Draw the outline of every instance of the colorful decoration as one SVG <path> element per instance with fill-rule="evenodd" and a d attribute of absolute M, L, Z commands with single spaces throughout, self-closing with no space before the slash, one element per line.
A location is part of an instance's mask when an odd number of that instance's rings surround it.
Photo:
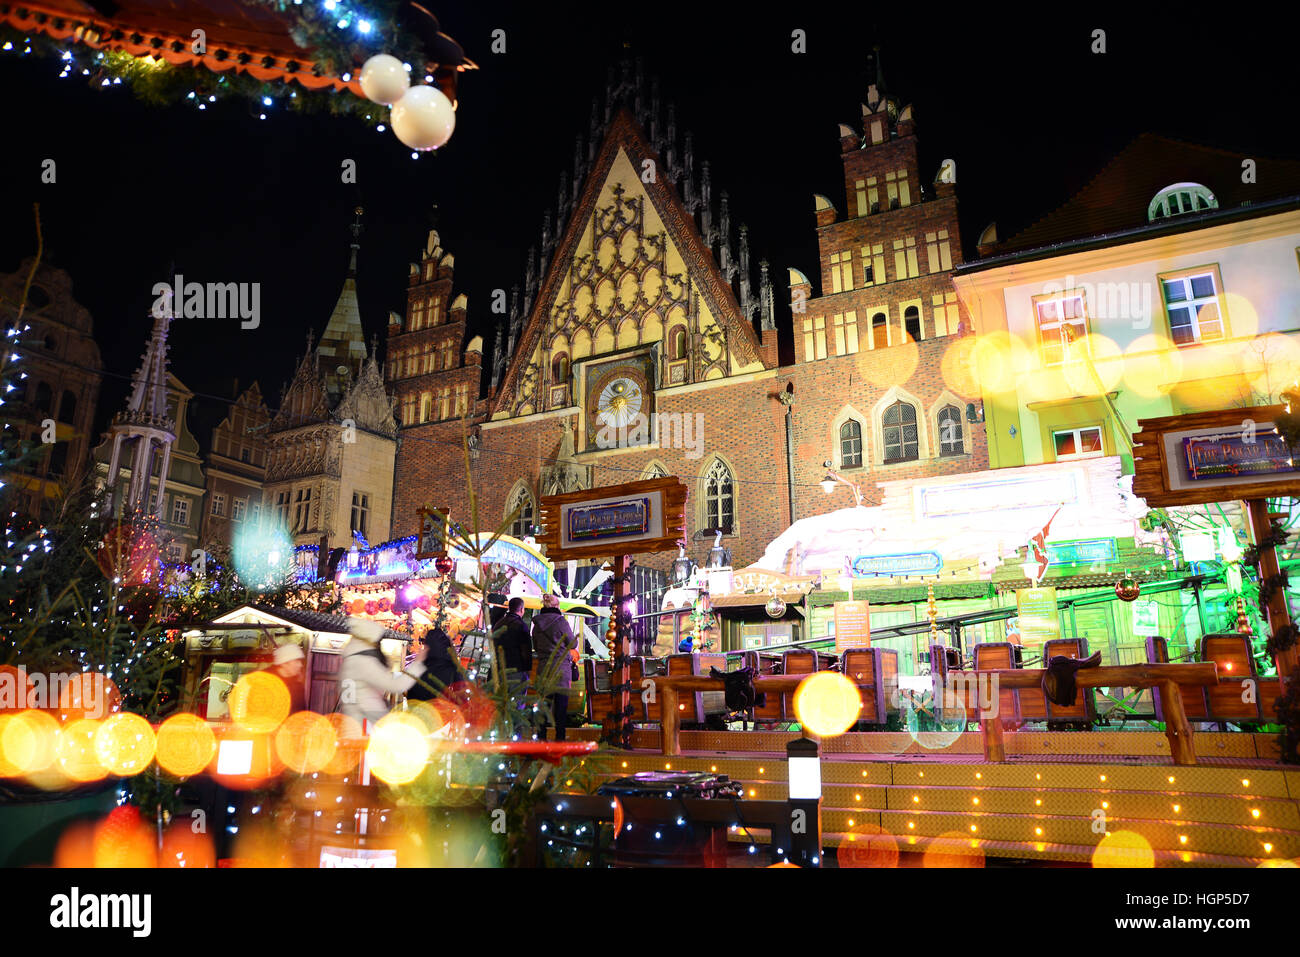
<path fill-rule="evenodd" d="M 1121 600 L 1125 602 L 1131 602 L 1137 599 L 1141 592 L 1140 584 L 1127 572 L 1126 575 L 1117 581 L 1114 588 L 1116 596 Z"/>
<path fill-rule="evenodd" d="M 443 556 L 435 560 L 434 565 L 437 572 L 440 576 L 447 576 L 454 570 L 455 564 L 451 558 Z"/>

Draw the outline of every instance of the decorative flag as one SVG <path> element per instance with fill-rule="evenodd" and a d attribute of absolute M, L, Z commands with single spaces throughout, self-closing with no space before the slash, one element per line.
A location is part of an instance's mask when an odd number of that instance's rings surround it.
<path fill-rule="evenodd" d="M 1044 577 L 1049 563 L 1046 542 L 1050 527 L 1055 518 L 1059 514 L 1060 508 L 1059 506 L 1043 527 L 1030 541 L 1031 556 L 1038 564 L 1038 571 L 1035 577 L 1035 584 Z"/>

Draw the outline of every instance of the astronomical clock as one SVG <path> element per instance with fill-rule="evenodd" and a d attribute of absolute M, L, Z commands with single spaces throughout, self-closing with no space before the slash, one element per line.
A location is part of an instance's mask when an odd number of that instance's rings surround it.
<path fill-rule="evenodd" d="M 654 410 L 655 371 L 656 361 L 653 349 L 585 366 L 583 376 L 586 449 L 597 449 L 597 435 L 603 429 L 627 433 L 633 445 L 645 440 L 638 438 L 649 433 L 651 415 Z"/>

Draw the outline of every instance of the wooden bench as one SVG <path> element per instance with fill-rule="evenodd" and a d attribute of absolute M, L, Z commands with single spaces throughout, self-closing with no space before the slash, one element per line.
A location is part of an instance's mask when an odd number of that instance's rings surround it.
<path fill-rule="evenodd" d="M 862 648 L 844 650 L 840 662 L 841 672 L 858 688 L 862 698 L 862 707 L 860 723 L 878 727 L 886 725 L 890 716 L 898 713 L 898 653 L 895 649 L 875 648 Z"/>

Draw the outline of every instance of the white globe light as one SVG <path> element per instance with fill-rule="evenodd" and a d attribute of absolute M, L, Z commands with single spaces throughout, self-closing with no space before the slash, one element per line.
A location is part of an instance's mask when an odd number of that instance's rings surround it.
<path fill-rule="evenodd" d="M 395 103 L 407 92 L 409 85 L 409 77 L 401 61 L 389 54 L 379 54 L 368 59 L 363 66 L 360 76 L 360 85 L 365 96 L 373 102 L 388 105 Z"/>
<path fill-rule="evenodd" d="M 392 108 L 391 123 L 394 133 L 400 141 L 413 150 L 422 151 L 437 149 L 448 141 L 455 127 L 455 112 L 452 103 L 441 91 L 434 87 L 421 85 L 410 88 Z"/>

